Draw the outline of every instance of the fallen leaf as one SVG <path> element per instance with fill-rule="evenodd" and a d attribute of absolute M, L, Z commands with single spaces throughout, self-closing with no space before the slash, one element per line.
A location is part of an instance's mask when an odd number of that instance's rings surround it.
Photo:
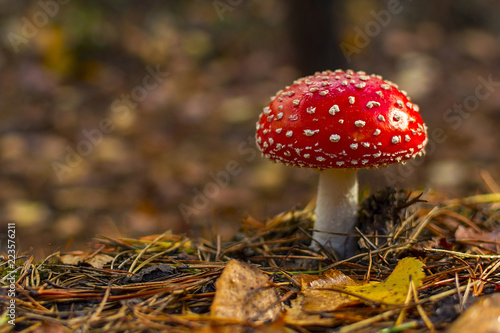
<path fill-rule="evenodd" d="M 307 312 L 303 310 L 302 306 L 305 297 L 304 294 L 298 294 L 297 298 L 291 301 L 291 306 L 286 308 L 285 318 L 285 322 L 289 325 L 300 326 L 319 326 L 328 327 L 336 325 L 340 321 L 335 318 L 331 318 L 325 317 L 319 314 L 312 314 Z"/>
<path fill-rule="evenodd" d="M 100 253 L 90 256 L 92 254 L 88 252 L 78 251 L 73 251 L 73 252 L 63 255 L 60 258 L 61 262 L 65 264 L 73 265 L 77 265 L 85 263 L 95 268 L 103 268 L 105 264 L 112 261 L 114 257 L 104 254 Z"/>
<path fill-rule="evenodd" d="M 341 272 L 336 270 L 329 270 L 320 275 L 314 275 L 302 274 L 298 277 L 298 281 L 301 285 L 301 291 L 297 296 L 297 298 L 291 301 L 291 307 L 287 308 L 285 320 L 289 325 L 310 326 L 332 326 L 340 321 L 335 318 L 324 317 L 320 314 L 333 311 L 340 307 L 359 303 L 359 300 L 353 300 L 337 291 L 327 289 L 341 289 L 347 286 L 355 286 L 356 282 Z"/>
<path fill-rule="evenodd" d="M 304 297 L 302 304 L 302 309 L 307 312 L 312 313 L 319 313 L 327 311 L 331 311 L 341 306 L 355 303 L 350 298 L 335 290 L 328 290 L 328 288 L 341 289 L 347 286 L 354 286 L 358 284 L 349 277 L 345 275 L 341 272 L 336 270 L 329 270 L 318 276 L 302 274 L 298 279 L 302 286 L 302 293 Z"/>
<path fill-rule="evenodd" d="M 373 282 L 358 286 L 347 286 L 345 290 L 353 294 L 359 295 L 361 298 L 367 299 L 373 301 L 396 304 L 404 304 L 410 285 L 410 279 L 412 280 L 416 288 L 420 287 L 425 274 L 422 269 L 424 263 L 417 259 L 408 257 L 401 260 L 394 270 L 386 280 L 381 282 Z M 360 297 L 349 296 L 354 299 L 359 299 Z"/>
<path fill-rule="evenodd" d="M 451 325 L 446 332 L 449 333 L 467 333 L 471 332 L 478 333 L 489 333 L 500 332 L 500 323 L 498 319 L 500 316 L 500 294 L 491 294 L 491 295 L 483 297 L 477 301 L 457 318 Z"/>
<path fill-rule="evenodd" d="M 495 252 L 499 252 L 500 248 L 500 231 L 495 231 L 487 232 L 485 231 L 480 233 L 476 231 L 471 228 L 467 228 L 463 226 L 459 226 L 456 231 L 455 234 L 456 241 L 467 243 L 472 243 L 480 245 L 483 248 Z"/>
<path fill-rule="evenodd" d="M 257 323 L 262 323 L 275 320 L 282 311 L 280 298 L 277 291 L 269 282 L 269 277 L 254 266 L 235 260 L 230 260 L 216 283 L 216 293 L 211 308 L 211 314 L 214 316 L 236 319 Z"/>

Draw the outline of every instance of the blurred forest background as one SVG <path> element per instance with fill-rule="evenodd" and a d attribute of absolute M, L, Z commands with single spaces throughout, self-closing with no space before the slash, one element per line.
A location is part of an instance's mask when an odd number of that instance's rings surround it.
<path fill-rule="evenodd" d="M 96 235 L 137 237 L 167 230 L 213 239 L 218 234 L 227 239 L 238 229 L 240 219 L 249 214 L 261 219 L 291 208 L 305 206 L 315 195 L 318 177 L 313 170 L 289 168 L 262 159 L 253 141 L 257 117 L 272 95 L 298 77 L 326 69 L 347 68 L 379 74 L 399 84 L 419 106 L 429 129 L 430 141 L 427 156 L 405 166 L 360 172 L 360 186 L 371 192 L 388 185 L 419 191 L 432 189 L 453 197 L 495 190 L 490 178 L 500 182 L 500 2 L 491 0 L 390 1 L 368 0 L 242 0 L 124 1 L 43 0 L 37 1 L 5 0 L 0 2 L 0 219 L 3 247 L 7 222 L 16 222 L 18 250 L 34 250 L 39 258 L 58 250 L 79 249 Z"/>

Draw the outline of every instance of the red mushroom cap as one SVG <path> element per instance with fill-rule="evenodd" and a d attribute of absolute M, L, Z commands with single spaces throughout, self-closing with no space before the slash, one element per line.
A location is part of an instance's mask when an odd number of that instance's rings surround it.
<path fill-rule="evenodd" d="M 334 168 L 365 168 L 382 166 L 407 160 L 421 154 L 427 142 L 426 127 L 420 115 L 418 106 L 410 101 L 405 92 L 400 90 L 394 83 L 384 80 L 379 76 L 358 72 L 337 70 L 323 72 L 296 80 L 293 84 L 278 92 L 261 114 L 257 126 L 256 141 L 264 156 L 273 160 L 295 166 L 321 169 Z"/>

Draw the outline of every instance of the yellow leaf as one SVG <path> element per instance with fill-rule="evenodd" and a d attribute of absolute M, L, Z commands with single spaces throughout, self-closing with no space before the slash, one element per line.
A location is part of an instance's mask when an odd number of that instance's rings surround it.
<path fill-rule="evenodd" d="M 349 286 L 345 287 L 345 290 L 354 294 L 359 295 L 363 298 L 375 301 L 379 301 L 385 303 L 400 304 L 404 304 L 410 285 L 410 279 L 412 280 L 416 288 L 420 287 L 425 274 L 422 269 L 424 263 L 417 259 L 413 258 L 403 258 L 398 264 L 394 270 L 386 280 L 382 282 L 373 282 L 359 286 Z M 358 297 L 350 296 L 351 298 L 359 299 Z"/>

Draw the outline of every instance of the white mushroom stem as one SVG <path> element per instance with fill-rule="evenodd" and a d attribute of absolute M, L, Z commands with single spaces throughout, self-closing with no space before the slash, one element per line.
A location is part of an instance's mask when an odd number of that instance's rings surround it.
<path fill-rule="evenodd" d="M 352 237 L 330 233 L 352 233 L 357 216 L 358 192 L 358 186 L 356 170 L 337 169 L 327 169 L 320 172 L 317 200 L 315 212 L 316 216 L 314 227 L 312 247 L 316 249 L 322 246 L 328 249 L 333 249 L 340 260 L 353 254 L 354 243 Z"/>

